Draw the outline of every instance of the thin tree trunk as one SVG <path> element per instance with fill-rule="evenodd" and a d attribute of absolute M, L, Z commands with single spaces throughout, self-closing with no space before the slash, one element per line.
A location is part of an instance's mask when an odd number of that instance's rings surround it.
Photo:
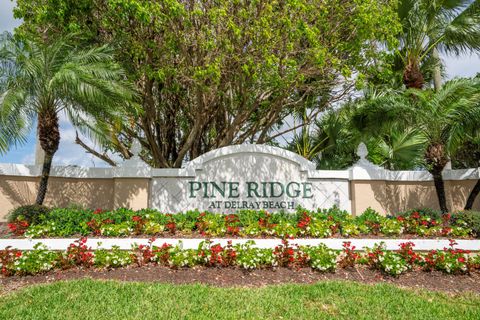
<path fill-rule="evenodd" d="M 53 156 L 53 154 L 45 153 L 44 162 L 43 160 L 42 174 L 39 186 L 36 200 L 36 204 L 41 205 L 43 204 L 46 194 L 48 186 L 48 183 L 50 172 Z"/>
<path fill-rule="evenodd" d="M 471 192 L 467 200 L 464 210 L 471 210 L 477 196 L 480 192 L 480 180 L 477 180 L 477 182 Z"/>
<path fill-rule="evenodd" d="M 39 186 L 36 200 L 36 204 L 41 205 L 43 204 L 47 190 L 51 166 L 54 155 L 58 149 L 60 141 L 59 121 L 58 116 L 54 107 L 45 108 L 40 112 L 38 114 L 38 136 L 41 146 L 45 153 L 42 170 L 42 174 Z"/>
<path fill-rule="evenodd" d="M 434 167 L 431 172 L 432 176 L 433 174 L 434 183 L 437 195 L 440 208 L 442 212 L 442 213 L 446 213 L 449 211 L 447 207 L 446 201 L 445 188 L 442 173 L 442 168 L 436 167 Z"/>
<path fill-rule="evenodd" d="M 439 55 L 438 50 L 434 47 L 432 54 L 435 60 L 436 65 L 435 66 L 433 72 L 433 76 L 434 88 L 437 92 L 441 89 L 442 85 L 441 64 L 440 56 Z"/>

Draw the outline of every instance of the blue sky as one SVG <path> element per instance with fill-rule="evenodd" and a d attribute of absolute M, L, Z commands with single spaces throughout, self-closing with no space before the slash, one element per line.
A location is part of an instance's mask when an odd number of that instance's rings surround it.
<path fill-rule="evenodd" d="M 55 165 L 103 166 L 107 165 L 103 162 L 88 154 L 80 147 L 74 143 L 75 137 L 75 131 L 65 118 L 61 117 L 60 125 L 61 133 L 61 141 L 59 149 L 55 156 L 54 161 Z M 446 63 L 448 78 L 460 76 L 470 77 L 475 75 L 480 72 L 480 56 L 476 55 L 467 55 L 458 57 L 442 57 Z M 4 155 L 0 155 L 0 163 L 14 163 L 33 164 L 34 160 L 35 140 L 35 128 L 33 128 L 27 142 L 23 145 L 17 146 L 13 146 L 9 152 Z M 14 19 L 12 11 L 15 3 L 9 0 L 0 0 L 0 32 L 7 31 L 13 32 L 14 28 L 22 22 Z M 85 137 L 84 141 L 89 141 Z"/>

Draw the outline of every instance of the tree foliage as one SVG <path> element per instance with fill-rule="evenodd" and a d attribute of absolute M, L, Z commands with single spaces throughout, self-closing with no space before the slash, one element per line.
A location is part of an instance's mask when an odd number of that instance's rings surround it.
<path fill-rule="evenodd" d="M 186 158 L 193 158 L 209 150 L 231 144 L 271 142 L 286 132 L 297 128 L 283 124 L 292 113 L 308 114 L 305 125 L 310 124 L 320 112 L 347 95 L 354 86 L 353 74 L 360 75 L 371 72 L 372 62 L 379 51 L 379 42 L 395 43 L 395 34 L 399 29 L 393 0 L 342 1 L 290 0 L 266 1 L 250 0 L 206 1 L 184 0 L 56 0 L 18 0 L 15 12 L 16 18 L 22 18 L 24 22 L 17 32 L 20 36 L 51 38 L 70 31 L 80 31 L 89 36 L 92 42 L 112 43 L 117 46 L 117 59 L 127 71 L 141 95 L 141 110 L 128 110 L 131 120 L 124 124 L 114 123 L 109 119 L 98 119 L 88 127 L 101 142 L 129 158 L 128 147 L 133 137 L 139 139 L 144 147 L 143 158 L 155 167 L 179 167 Z"/>

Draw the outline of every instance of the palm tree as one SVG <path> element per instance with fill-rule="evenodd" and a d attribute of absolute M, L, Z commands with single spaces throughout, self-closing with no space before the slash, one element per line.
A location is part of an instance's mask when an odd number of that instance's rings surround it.
<path fill-rule="evenodd" d="M 25 141 L 28 132 L 26 124 L 24 121 L 24 117 L 16 115 L 15 112 L 22 112 L 22 110 L 12 110 L 8 111 L 0 108 L 0 154 L 7 152 L 10 146 L 18 141 Z M 0 88 L 4 87 L 11 76 L 15 69 L 15 65 L 11 61 L 0 60 Z M 0 43 L 9 40 L 10 34 L 6 32 L 0 35 Z M 2 98 L 0 95 L 0 103 Z"/>
<path fill-rule="evenodd" d="M 407 88 L 413 88 L 422 89 L 425 79 L 420 67 L 427 60 L 433 61 L 433 77 L 435 90 L 439 90 L 441 86 L 441 62 L 439 56 L 439 51 L 448 54 L 457 54 L 480 50 L 480 0 L 401 0 L 398 7 L 398 15 L 402 25 L 402 31 L 399 36 L 400 46 L 398 53 L 403 65 L 403 81 Z"/>
<path fill-rule="evenodd" d="M 353 121 L 356 127 L 365 132 L 376 134 L 384 132 L 394 124 L 413 129 L 425 139 L 425 147 L 422 152 L 427 170 L 432 174 L 438 198 L 440 209 L 444 212 L 449 211 L 446 204 L 445 191 L 442 173 L 452 154 L 469 138 L 466 128 L 477 127 L 480 116 L 480 81 L 476 79 L 456 79 L 448 82 L 439 91 L 410 89 L 403 93 L 391 95 L 381 95 L 374 98 L 358 109 L 353 117 Z"/>
<path fill-rule="evenodd" d="M 106 46 L 83 49 L 70 44 L 76 35 L 70 35 L 51 43 L 45 44 L 33 41 L 19 41 L 9 36 L 0 44 L 0 64 L 9 66 L 8 71 L 3 72 L 0 90 L 0 112 L 2 121 L 11 120 L 17 123 L 5 132 L 0 132 L 5 143 L 12 143 L 22 136 L 15 127 L 21 128 L 33 123 L 36 117 L 38 137 L 41 147 L 45 151 L 41 178 L 36 199 L 36 204 L 43 204 L 45 198 L 52 160 L 60 144 L 59 115 L 63 111 L 74 123 L 84 115 L 91 115 L 97 117 L 110 117 L 119 116 L 122 105 L 134 99 L 132 88 L 125 80 L 126 76 L 123 70 L 114 62 L 112 49 Z"/>
<path fill-rule="evenodd" d="M 350 112 L 351 104 L 347 103 L 337 110 L 327 112 L 311 126 L 303 126 L 300 132 L 296 132 L 293 138 L 287 144 L 286 148 L 316 163 L 318 169 L 343 169 L 352 165 L 355 160 L 355 151 L 357 146 L 360 141 L 357 133 L 350 125 Z"/>
<path fill-rule="evenodd" d="M 421 131 L 415 128 L 400 128 L 397 126 L 393 126 L 383 134 L 374 136 L 366 140 L 366 144 L 368 149 L 368 156 L 370 161 L 378 165 L 380 165 L 390 170 L 406 170 L 421 167 L 423 163 L 421 154 L 425 147 L 426 140 Z"/>

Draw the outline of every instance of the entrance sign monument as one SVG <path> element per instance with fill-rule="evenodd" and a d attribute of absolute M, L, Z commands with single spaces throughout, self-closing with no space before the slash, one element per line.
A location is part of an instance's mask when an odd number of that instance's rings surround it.
<path fill-rule="evenodd" d="M 151 188 L 151 207 L 164 211 L 183 211 L 191 209 L 206 210 L 216 212 L 232 212 L 245 209 L 275 211 L 293 211 L 299 206 L 309 209 L 329 208 L 335 205 L 342 209 L 350 211 L 348 172 L 342 170 L 343 177 L 338 178 L 338 171 L 319 171 L 315 169 L 315 164 L 292 152 L 279 148 L 261 145 L 237 145 L 214 150 L 188 163 L 183 169 L 153 170 L 153 175 Z M 336 172 L 335 179 L 331 178 Z"/>

